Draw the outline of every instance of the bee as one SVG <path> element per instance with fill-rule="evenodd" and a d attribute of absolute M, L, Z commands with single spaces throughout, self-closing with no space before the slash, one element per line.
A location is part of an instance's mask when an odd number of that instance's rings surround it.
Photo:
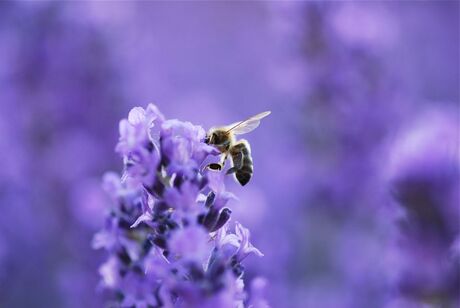
<path fill-rule="evenodd" d="M 267 116 L 272 112 L 266 111 L 251 117 L 243 121 L 236 122 L 224 127 L 212 128 L 208 131 L 205 141 L 208 144 L 214 146 L 222 153 L 220 163 L 212 163 L 207 166 L 213 170 L 220 170 L 223 168 L 228 156 L 231 155 L 232 166 L 227 172 L 227 174 L 234 174 L 237 181 L 243 186 L 247 184 L 253 175 L 253 163 L 250 146 L 247 140 L 243 139 L 237 141 L 234 136 L 249 133 L 259 126 L 260 120 Z"/>

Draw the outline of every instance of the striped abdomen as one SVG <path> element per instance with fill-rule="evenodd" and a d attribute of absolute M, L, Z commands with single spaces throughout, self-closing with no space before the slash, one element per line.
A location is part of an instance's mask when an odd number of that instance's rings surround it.
<path fill-rule="evenodd" d="M 252 176 L 253 172 L 253 162 L 251 157 L 249 145 L 246 140 L 239 140 L 230 150 L 230 154 L 232 158 L 233 164 L 234 169 L 235 167 L 235 176 L 239 183 L 243 186 L 248 183 Z"/>

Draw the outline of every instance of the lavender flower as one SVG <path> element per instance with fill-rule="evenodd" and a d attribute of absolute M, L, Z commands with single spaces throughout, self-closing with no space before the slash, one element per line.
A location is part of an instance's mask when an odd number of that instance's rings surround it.
<path fill-rule="evenodd" d="M 460 164 L 458 156 L 458 120 L 451 116 L 454 112 L 437 110 L 428 110 L 404 131 L 392 148 L 389 164 L 388 178 L 392 186 L 397 205 L 403 214 L 399 222 L 399 233 L 395 244 L 397 265 L 394 269 L 397 273 L 395 284 L 401 300 L 411 300 L 420 304 L 433 304 L 444 307 L 459 307 L 460 263 L 458 259 L 458 241 L 460 237 L 459 218 L 459 204 Z"/>
<path fill-rule="evenodd" d="M 250 231 L 237 222 L 234 233 L 229 233 L 231 211 L 227 206 L 227 202 L 235 197 L 225 190 L 223 173 L 208 170 L 202 171 L 202 163 L 207 156 L 218 154 L 217 150 L 204 143 L 205 131 L 199 126 L 177 120 L 166 120 L 154 105 L 150 104 L 146 109 L 138 107 L 131 110 L 128 117 L 120 122 L 120 138 L 115 150 L 124 158 L 124 173 L 121 178 L 114 173 L 107 173 L 104 177 L 103 185 L 114 203 L 107 218 L 105 228 L 95 235 L 92 247 L 105 249 L 109 255 L 107 261 L 100 267 L 101 287 L 112 292 L 115 307 L 244 307 L 248 299 L 243 283 L 244 269 L 242 262 L 248 255 L 264 256 L 261 252 L 250 243 Z M 258 293 L 252 297 L 251 302 L 267 304 L 260 296 L 262 288 L 256 287 Z M 255 308 L 263 304 L 252 304 Z"/>

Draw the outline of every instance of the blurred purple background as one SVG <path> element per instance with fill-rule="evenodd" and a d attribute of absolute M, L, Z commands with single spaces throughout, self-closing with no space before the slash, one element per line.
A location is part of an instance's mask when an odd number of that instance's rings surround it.
<path fill-rule="evenodd" d="M 411 2 L 221 2 L 38 2 L 0 2 L 0 253 L 0 307 L 103 307 L 103 296 L 97 292 L 98 272 L 104 253 L 91 250 L 91 237 L 102 225 L 108 201 L 100 186 L 102 174 L 107 170 L 121 171 L 122 161 L 113 151 L 118 137 L 118 122 L 134 106 L 144 106 L 153 101 L 167 117 L 187 120 L 205 127 L 230 123 L 265 110 L 273 111 L 256 131 L 247 136 L 253 150 L 256 171 L 252 182 L 242 189 L 229 179 L 230 188 L 241 201 L 232 205 L 235 219 L 252 229 L 255 244 L 266 254 L 263 259 L 247 260 L 247 276 L 264 275 L 269 281 L 267 296 L 272 307 L 417 307 L 422 303 L 450 308 L 458 304 L 460 280 L 459 193 L 459 3 L 455 1 Z"/>

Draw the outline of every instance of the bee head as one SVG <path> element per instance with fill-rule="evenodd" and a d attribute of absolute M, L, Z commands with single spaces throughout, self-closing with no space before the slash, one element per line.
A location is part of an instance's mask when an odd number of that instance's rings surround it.
<path fill-rule="evenodd" d="M 219 148 L 226 149 L 230 143 L 229 136 L 225 130 L 219 128 L 217 129 L 211 129 L 208 133 L 205 139 L 205 142 L 210 145 L 213 145 Z"/>
<path fill-rule="evenodd" d="M 213 144 L 216 140 L 216 134 L 215 134 L 213 129 L 209 130 L 205 137 L 204 142 L 207 144 Z"/>

